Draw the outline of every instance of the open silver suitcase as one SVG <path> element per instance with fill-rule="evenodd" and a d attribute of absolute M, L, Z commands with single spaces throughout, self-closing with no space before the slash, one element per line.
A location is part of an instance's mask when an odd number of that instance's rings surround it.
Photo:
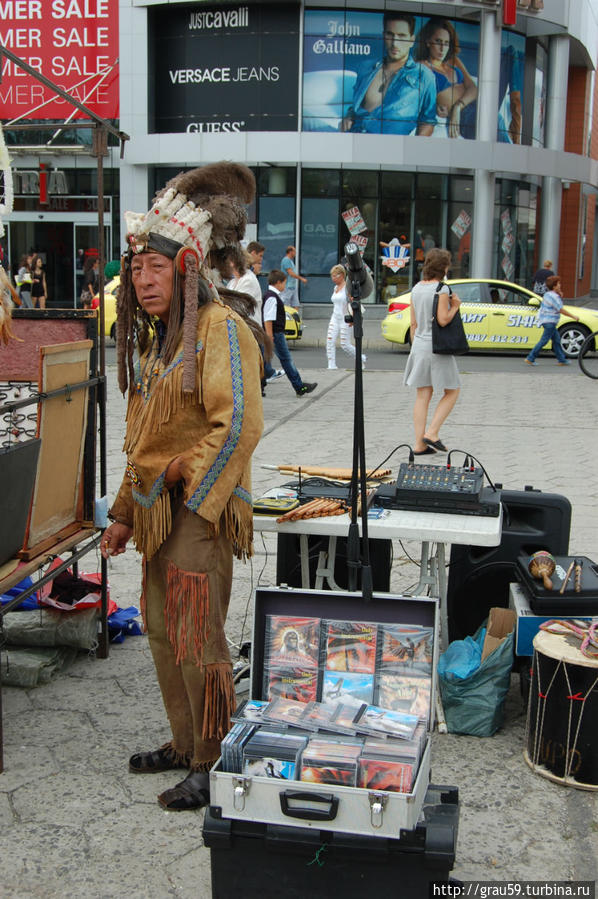
<path fill-rule="evenodd" d="M 364 603 L 361 594 L 284 588 L 260 588 L 256 590 L 252 649 L 251 698 L 262 698 L 266 619 L 268 615 L 316 616 L 320 618 L 389 624 L 417 624 L 432 629 L 432 659 L 428 730 L 416 780 L 409 793 L 390 792 L 348 786 L 311 783 L 223 772 L 220 759 L 210 773 L 211 814 L 217 818 L 337 831 L 349 834 L 398 838 L 402 830 L 413 830 L 420 818 L 430 778 L 430 746 L 429 733 L 433 726 L 438 646 L 438 600 L 427 597 L 409 597 L 375 593 L 370 603 Z"/>

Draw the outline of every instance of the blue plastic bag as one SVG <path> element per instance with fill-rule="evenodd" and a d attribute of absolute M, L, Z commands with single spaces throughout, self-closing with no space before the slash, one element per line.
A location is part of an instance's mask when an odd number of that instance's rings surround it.
<path fill-rule="evenodd" d="M 456 640 L 452 642 L 444 653 L 440 656 L 438 664 L 438 673 L 448 680 L 465 679 L 471 676 L 480 666 L 481 661 L 482 645 L 471 636 L 467 636 L 464 640 Z"/>
<path fill-rule="evenodd" d="M 31 587 L 35 582 L 28 576 L 0 597 L 0 602 L 3 606 L 8 603 L 22 592 Z M 39 608 L 37 591 L 24 600 L 11 611 L 24 610 L 31 610 Z"/>
<path fill-rule="evenodd" d="M 448 732 L 480 736 L 491 736 L 500 728 L 504 718 L 504 702 L 510 686 L 510 678 L 513 660 L 514 634 L 510 633 L 492 653 L 467 677 L 451 676 L 441 669 L 440 659 L 438 666 L 438 681 Z M 481 647 L 485 628 L 479 628 L 472 641 Z"/>
<path fill-rule="evenodd" d="M 109 642 L 114 643 L 122 643 L 126 636 L 141 635 L 142 631 L 138 623 L 135 619 L 139 614 L 139 610 L 134 607 L 129 607 L 125 609 L 119 608 L 109 616 L 107 620 L 109 631 Z"/>

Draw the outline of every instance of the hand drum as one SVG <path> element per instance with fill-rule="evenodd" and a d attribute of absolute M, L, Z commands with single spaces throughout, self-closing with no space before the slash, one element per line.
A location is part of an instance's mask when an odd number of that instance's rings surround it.
<path fill-rule="evenodd" d="M 538 551 L 531 556 L 528 563 L 528 570 L 533 577 L 542 581 L 545 589 L 552 590 L 553 586 L 550 576 L 553 574 L 556 564 L 554 557 L 547 551 Z"/>

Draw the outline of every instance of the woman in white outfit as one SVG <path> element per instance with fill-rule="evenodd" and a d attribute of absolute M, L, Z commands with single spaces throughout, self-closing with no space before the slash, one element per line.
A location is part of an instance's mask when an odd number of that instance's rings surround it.
<path fill-rule="evenodd" d="M 414 455 L 425 455 L 447 451 L 439 433 L 441 427 L 454 407 L 458 397 L 461 383 L 455 356 L 434 354 L 432 350 L 432 326 L 434 298 L 439 285 L 446 278 L 451 262 L 451 254 L 448 250 L 433 248 L 426 254 L 421 281 L 412 289 L 410 310 L 411 322 L 411 348 L 405 370 L 403 384 L 417 389 L 413 415 L 415 434 Z M 444 328 L 452 319 L 461 305 L 459 299 L 445 283 L 440 289 L 436 321 Z M 426 419 L 434 390 L 442 394 L 428 426 Z"/>
<path fill-rule="evenodd" d="M 227 286 L 229 289 L 248 294 L 255 300 L 256 304 L 255 310 L 252 316 L 259 325 L 263 325 L 261 312 L 262 306 L 262 292 L 258 279 L 250 267 L 251 262 L 250 257 L 246 253 L 235 248 L 231 248 L 231 252 L 227 256 L 230 268 L 231 280 L 228 281 Z"/>
<path fill-rule="evenodd" d="M 356 354 L 355 346 L 351 340 L 351 326 L 345 322 L 345 316 L 350 310 L 348 306 L 348 299 L 346 289 L 346 276 L 344 267 L 337 263 L 329 272 L 334 285 L 334 289 L 331 298 L 333 305 L 333 310 L 330 320 L 327 333 L 326 349 L 328 362 L 328 369 L 337 369 L 336 360 L 336 341 L 340 336 L 340 345 L 343 350 L 354 359 Z M 366 356 L 362 354 L 362 363 L 366 362 Z"/>

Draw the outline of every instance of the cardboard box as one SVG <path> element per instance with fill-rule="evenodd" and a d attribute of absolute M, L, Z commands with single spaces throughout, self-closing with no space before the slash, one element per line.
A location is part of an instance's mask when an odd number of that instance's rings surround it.
<path fill-rule="evenodd" d="M 515 628 L 516 616 L 514 610 L 509 608 L 494 607 L 490 609 L 489 613 L 487 630 L 482 650 L 481 662 L 493 652 Z"/>
<path fill-rule="evenodd" d="M 535 614 L 532 610 L 527 596 L 519 584 L 511 583 L 510 588 L 510 605 L 516 615 L 515 655 L 520 656 L 533 656 L 533 639 L 538 632 L 541 623 L 563 617 L 554 615 L 544 616 Z M 575 616 L 575 621 L 591 621 L 592 617 Z"/>

